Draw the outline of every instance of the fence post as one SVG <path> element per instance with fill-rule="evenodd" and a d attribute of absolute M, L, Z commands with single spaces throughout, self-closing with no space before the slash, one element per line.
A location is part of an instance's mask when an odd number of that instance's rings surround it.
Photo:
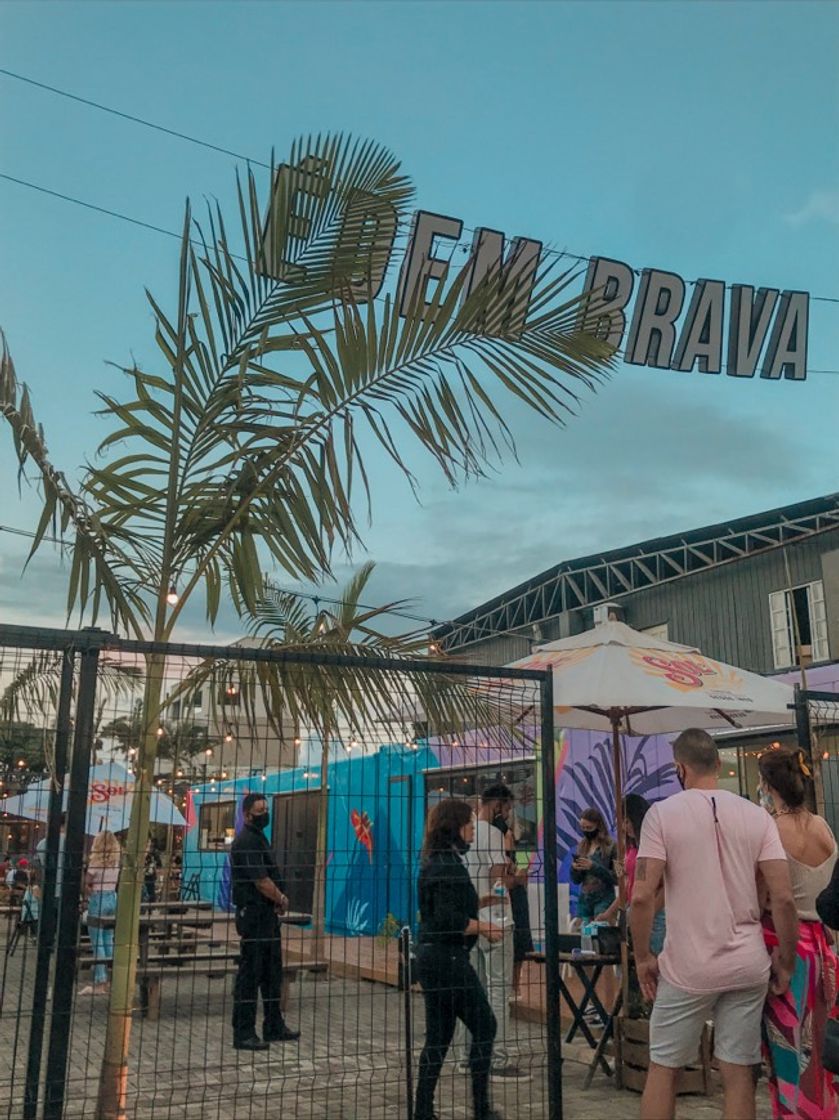
<path fill-rule="evenodd" d="M 546 1003 L 547 1027 L 547 1079 L 548 1101 L 547 1120 L 563 1120 L 562 1083 L 562 1032 L 560 1014 L 559 909 L 557 876 L 555 758 L 552 673 L 548 670 L 540 685 L 541 733 L 541 763 L 543 798 L 543 846 Z"/>
<path fill-rule="evenodd" d="M 75 656 L 75 652 L 68 648 L 63 651 L 54 748 L 54 770 L 50 790 L 40 917 L 38 928 L 37 956 L 32 999 L 32 1014 L 26 1073 L 23 1120 L 35 1120 L 37 1113 L 40 1075 L 51 959 L 54 946 L 57 914 L 55 891 L 57 883 L 63 804 L 71 723 L 71 709 Z"/>
<path fill-rule="evenodd" d="M 797 683 L 794 688 L 795 722 L 798 745 L 805 755 L 812 777 L 810 781 L 805 781 L 805 791 L 809 810 L 817 812 L 823 812 L 824 808 L 823 790 L 819 788 L 818 776 L 820 772 L 820 760 L 814 759 L 813 750 L 813 740 L 809 709 L 809 698 L 807 692 Z M 821 798 L 821 806 L 818 805 Z"/>
<path fill-rule="evenodd" d="M 404 1037 L 406 1073 L 407 1120 L 413 1120 L 414 1114 L 413 1048 L 413 1031 L 411 997 L 412 982 L 411 953 L 411 928 L 406 925 L 400 930 L 400 952 L 402 957 L 400 970 L 403 990 L 404 1020 Z"/>
<path fill-rule="evenodd" d="M 76 972 L 83 856 L 85 837 L 89 773 L 93 740 L 97 675 L 100 644 L 97 630 L 88 630 L 88 644 L 80 651 L 80 668 L 74 740 L 70 771 L 65 834 L 65 851 L 62 873 L 55 974 L 47 1062 L 43 1120 L 62 1120 Z"/>

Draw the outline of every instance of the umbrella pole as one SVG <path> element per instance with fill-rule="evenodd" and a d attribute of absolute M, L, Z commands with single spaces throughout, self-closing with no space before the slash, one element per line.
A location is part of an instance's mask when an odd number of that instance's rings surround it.
<path fill-rule="evenodd" d="M 615 799 L 616 836 L 618 859 L 623 873 L 625 869 L 625 840 L 623 802 L 623 783 L 620 729 L 621 715 L 617 712 L 611 713 Z M 623 929 L 620 952 L 621 956 L 621 977 L 622 1007 L 624 1015 L 628 1006 L 629 992 L 629 956 L 627 936 L 625 874 L 618 876 L 618 895 L 620 919 Z"/>
<path fill-rule="evenodd" d="M 623 790 L 622 757 L 620 735 L 620 715 L 614 713 L 611 717 L 612 725 L 613 762 L 614 773 L 616 836 L 618 860 L 622 866 L 625 860 L 625 843 L 623 801 Z M 618 891 L 619 905 L 622 911 L 625 909 L 626 900 L 625 895 L 625 876 L 620 876 L 618 880 Z"/>

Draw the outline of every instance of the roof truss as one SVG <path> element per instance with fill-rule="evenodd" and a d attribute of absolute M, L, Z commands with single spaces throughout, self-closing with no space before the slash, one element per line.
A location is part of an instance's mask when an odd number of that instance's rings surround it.
<path fill-rule="evenodd" d="M 435 636 L 445 649 L 454 649 L 540 623 L 563 612 L 589 607 L 619 599 L 623 596 L 779 548 L 839 528 L 839 499 L 834 496 L 823 508 L 797 516 L 781 512 L 765 524 L 745 528 L 734 525 L 706 540 L 670 538 L 656 543 L 659 547 L 640 546 L 636 554 L 623 550 L 594 559 L 589 563 L 573 561 L 559 566 L 548 574 L 441 628 Z"/>

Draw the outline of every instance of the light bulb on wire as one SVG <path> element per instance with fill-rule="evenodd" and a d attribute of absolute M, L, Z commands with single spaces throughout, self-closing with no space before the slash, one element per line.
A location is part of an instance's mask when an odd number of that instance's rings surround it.
<path fill-rule="evenodd" d="M 173 607 L 176 606 L 179 601 L 179 595 L 174 581 L 170 586 L 166 598 L 167 604 Z"/>

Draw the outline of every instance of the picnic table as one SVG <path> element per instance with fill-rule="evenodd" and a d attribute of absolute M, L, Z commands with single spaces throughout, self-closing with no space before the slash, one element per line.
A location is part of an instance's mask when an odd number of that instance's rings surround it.
<path fill-rule="evenodd" d="M 137 977 L 140 989 L 142 1015 L 153 1021 L 159 1018 L 162 982 L 167 977 L 193 974 L 213 978 L 227 975 L 237 969 L 239 958 L 239 941 L 230 939 L 226 929 L 223 937 L 217 936 L 212 930 L 223 916 L 215 912 L 212 902 L 179 900 L 141 903 Z M 281 1000 L 284 1009 L 288 1001 L 289 989 L 302 971 L 323 972 L 327 970 L 326 962 L 303 961 L 295 964 L 284 964 Z M 311 922 L 311 914 L 290 913 L 278 916 L 281 924 L 303 926 Z M 110 916 L 88 921 L 89 926 L 115 926 L 115 916 Z M 91 967 L 95 962 L 92 951 L 80 959 L 81 967 Z"/>

